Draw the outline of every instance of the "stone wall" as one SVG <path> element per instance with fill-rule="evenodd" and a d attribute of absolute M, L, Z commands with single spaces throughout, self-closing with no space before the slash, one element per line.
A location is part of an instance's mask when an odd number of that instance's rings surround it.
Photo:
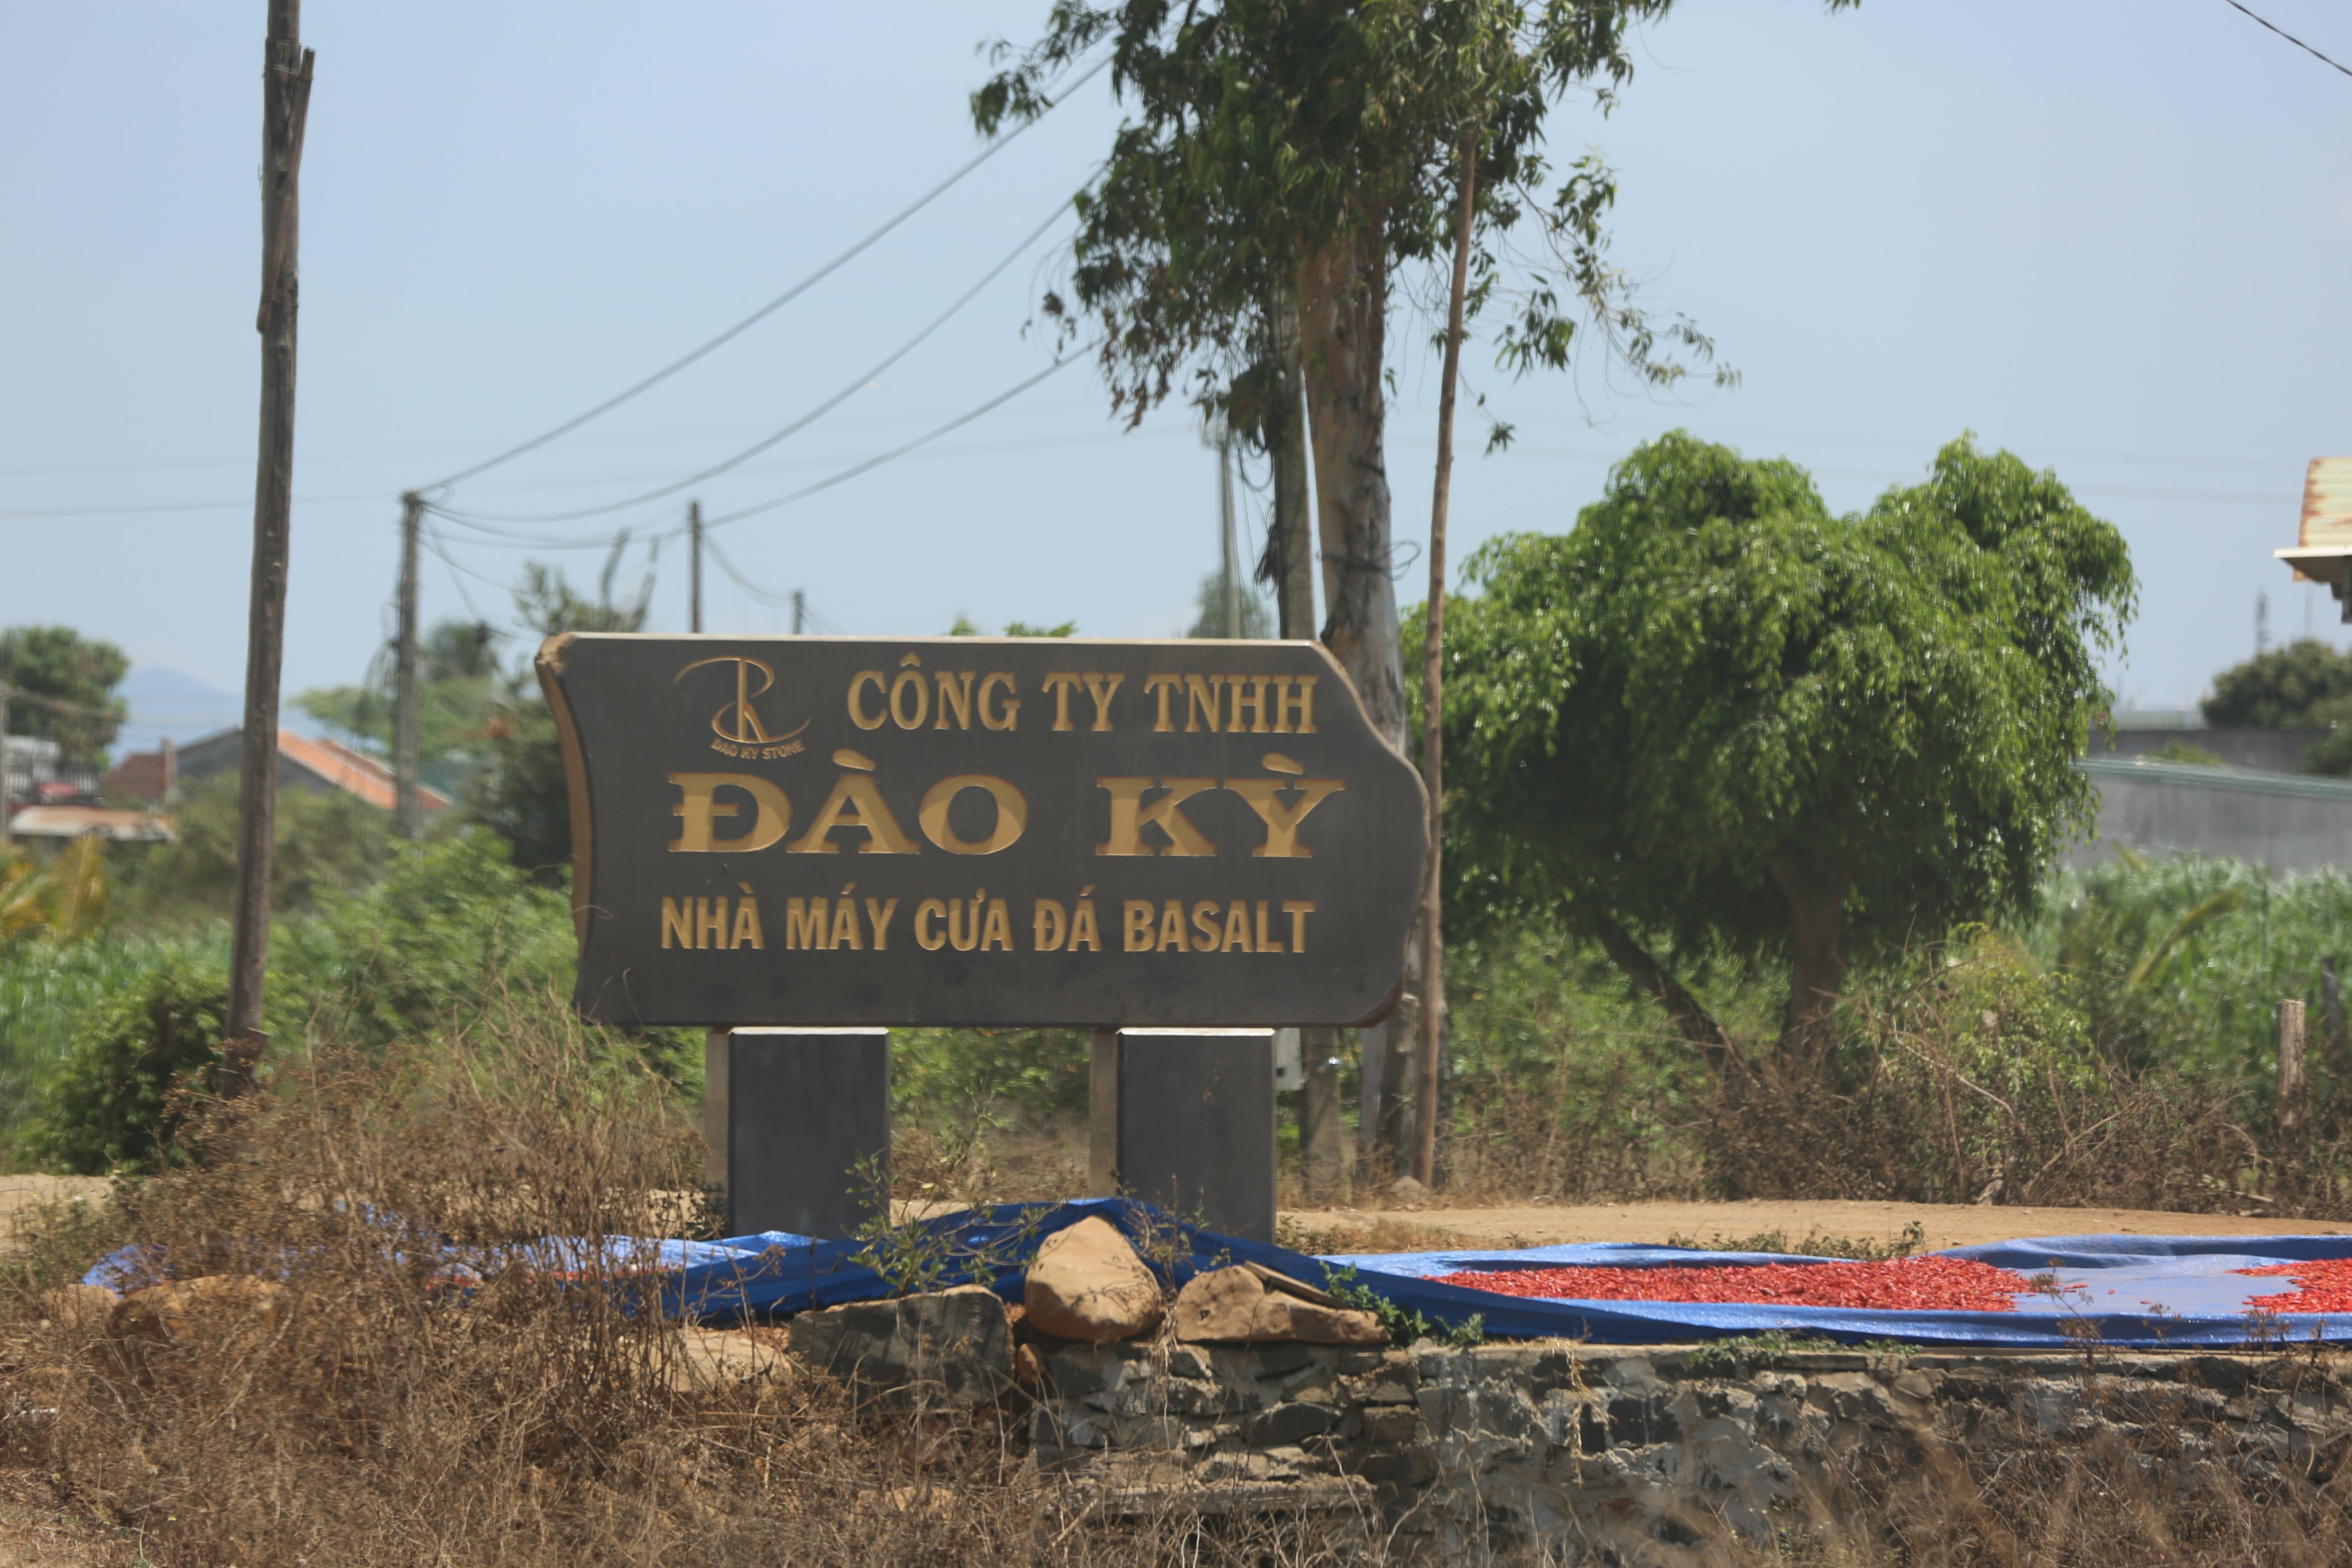
<path fill-rule="evenodd" d="M 2330 1359 L 2314 1355 L 1801 1352 L 1773 1355 L 1701 1347 L 1607 1348 L 1564 1342 L 1509 1342 L 1467 1349 L 1356 1350 L 1297 1344 L 1216 1347 L 1164 1343 L 1045 1347 L 1031 1434 L 1037 1463 L 1128 1500 L 1240 1492 L 1251 1507 L 1346 1513 L 1419 1557 L 1451 1562 L 1482 1561 L 1492 1549 L 1535 1546 L 1561 1561 L 1675 1562 L 1727 1530 L 1759 1533 L 1777 1505 L 1826 1492 L 1864 1465 L 1884 1475 L 1955 1460 L 1979 1461 L 2018 1444 L 2124 1442 L 2155 1465 L 2228 1463 L 2244 1472 L 2325 1473 L 2352 1441 L 2352 1402 Z"/>

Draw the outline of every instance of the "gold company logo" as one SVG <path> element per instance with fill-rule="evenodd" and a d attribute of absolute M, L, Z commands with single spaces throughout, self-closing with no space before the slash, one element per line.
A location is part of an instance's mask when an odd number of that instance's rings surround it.
<path fill-rule="evenodd" d="M 683 668 L 675 679 L 682 682 L 686 675 L 710 665 L 734 667 L 734 698 L 718 708 L 711 715 L 710 725 L 715 737 L 711 749 L 725 755 L 749 759 L 773 759 L 793 755 L 804 748 L 798 737 L 809 727 L 809 719 L 786 732 L 773 733 L 766 729 L 753 700 L 773 690 L 776 679 L 771 665 L 745 656 L 719 656 L 695 661 Z"/>

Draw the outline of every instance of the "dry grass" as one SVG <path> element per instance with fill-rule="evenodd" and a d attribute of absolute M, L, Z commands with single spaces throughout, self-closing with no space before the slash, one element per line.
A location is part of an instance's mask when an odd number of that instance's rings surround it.
<path fill-rule="evenodd" d="M 156 1562 L 175 1564 L 845 1563 L 1232 1562 L 1304 1564 L 1338 1558 L 1301 1520 L 1265 1515 L 1219 1520 L 1173 1504 L 1110 1516 L 1025 1463 L 1025 1410 L 880 1409 L 824 1378 L 782 1375 L 721 1383 L 694 1375 L 693 1328 L 649 1309 L 635 1258 L 606 1238 L 662 1234 L 667 1195 L 688 1184 L 699 1158 L 691 1124 L 657 1084 L 604 1066 L 541 1025 L 488 1029 L 451 1047 L 282 1071 L 274 1094 L 205 1121 L 189 1164 L 118 1193 L 104 1210 L 56 1208 L 32 1225 L 0 1282 L 0 1408 L 15 1483 L 41 1477 L 59 1507 L 137 1534 Z M 61 1312 L 52 1290 L 122 1240 L 150 1247 L 152 1276 L 266 1279 L 126 1335 L 122 1320 Z M 567 1284 L 518 1245 L 550 1234 L 587 1238 Z M 443 1277 L 452 1253 L 472 1260 L 480 1281 L 461 1292 Z"/>

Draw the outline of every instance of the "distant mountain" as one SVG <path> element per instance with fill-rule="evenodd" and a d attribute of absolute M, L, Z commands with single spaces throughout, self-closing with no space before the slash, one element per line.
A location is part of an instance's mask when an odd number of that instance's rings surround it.
<path fill-rule="evenodd" d="M 184 671 L 168 667 L 135 664 L 118 689 L 129 704 L 131 715 L 120 731 L 111 752 L 116 760 L 135 752 L 155 751 L 166 737 L 179 745 L 238 725 L 242 720 L 242 693 L 225 690 Z M 309 737 L 323 733 L 321 726 L 288 703 L 281 713 L 281 726 Z"/>

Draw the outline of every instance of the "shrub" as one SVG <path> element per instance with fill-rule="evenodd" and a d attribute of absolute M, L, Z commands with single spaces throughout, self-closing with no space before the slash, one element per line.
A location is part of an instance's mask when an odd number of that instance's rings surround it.
<path fill-rule="evenodd" d="M 223 1037 L 227 987 L 226 970 L 195 954 L 179 953 L 91 1009 L 75 1034 L 72 1046 L 46 1086 L 43 1111 L 28 1140 L 37 1154 L 55 1167 L 83 1174 L 100 1174 L 116 1167 L 148 1168 L 165 1162 L 186 1114 L 186 1091 L 208 1089 Z"/>

